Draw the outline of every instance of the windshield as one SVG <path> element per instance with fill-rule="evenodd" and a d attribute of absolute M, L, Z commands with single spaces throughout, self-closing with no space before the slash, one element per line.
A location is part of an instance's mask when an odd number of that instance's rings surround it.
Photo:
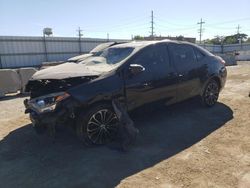
<path fill-rule="evenodd" d="M 104 51 L 100 51 L 96 52 L 92 52 L 93 56 L 100 56 L 103 52 Z"/>
<path fill-rule="evenodd" d="M 98 45 L 93 49 L 89 52 L 93 54 L 96 53 L 101 52 L 109 47 L 110 47 L 116 43 L 112 42 L 109 42 L 107 43 L 103 43 Z"/>
<path fill-rule="evenodd" d="M 134 49 L 135 48 L 127 47 L 125 48 L 109 48 L 104 50 L 100 55 L 96 57 L 92 57 L 85 60 L 81 62 L 82 64 L 89 65 L 94 65 L 103 64 L 110 65 L 114 65 L 120 62 L 126 58 L 131 54 Z"/>

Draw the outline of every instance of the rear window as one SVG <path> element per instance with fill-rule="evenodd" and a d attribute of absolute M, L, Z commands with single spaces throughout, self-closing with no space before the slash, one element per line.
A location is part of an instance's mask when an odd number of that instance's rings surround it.
<path fill-rule="evenodd" d="M 198 61 L 202 60 L 205 56 L 201 51 L 195 48 L 195 50 L 194 48 L 197 60 Z"/>
<path fill-rule="evenodd" d="M 175 63 L 184 65 L 190 63 L 192 63 L 196 61 L 196 56 L 192 47 L 188 45 L 178 44 L 172 44 L 170 45 L 169 46 L 170 50 L 172 53 Z"/>

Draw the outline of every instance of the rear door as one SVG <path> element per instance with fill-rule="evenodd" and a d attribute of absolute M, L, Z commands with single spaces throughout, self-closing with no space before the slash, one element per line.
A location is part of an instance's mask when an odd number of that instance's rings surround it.
<path fill-rule="evenodd" d="M 140 106 L 146 104 L 158 102 L 165 103 L 169 104 L 175 102 L 176 92 L 177 83 L 178 83 L 177 75 L 174 68 L 170 63 L 170 59 L 166 43 L 160 43 L 147 47 L 137 54 L 132 60 L 129 64 L 138 64 L 142 65 L 146 70 L 140 74 L 130 78 L 126 78 L 125 83 L 128 109 L 132 109 Z"/>
<path fill-rule="evenodd" d="M 185 44 L 169 43 L 169 48 L 171 56 L 171 60 L 175 67 L 178 75 L 178 79 L 179 81 L 177 89 L 177 100 L 180 101 L 184 100 L 191 97 L 198 95 L 200 92 L 200 75 L 201 77 L 199 70 L 200 66 L 198 62 L 197 63 L 197 58 L 193 48 L 191 45 Z"/>

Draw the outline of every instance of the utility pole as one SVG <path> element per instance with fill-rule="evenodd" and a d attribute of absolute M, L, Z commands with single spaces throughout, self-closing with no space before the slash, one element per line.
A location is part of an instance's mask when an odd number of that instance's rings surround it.
<path fill-rule="evenodd" d="M 47 51 L 46 38 L 45 33 L 43 33 L 43 39 L 44 49 L 45 57 L 45 61 L 48 62 L 48 55 Z"/>
<path fill-rule="evenodd" d="M 2 69 L 3 68 L 1 60 L 1 53 L 0 55 L 0 69 Z"/>
<path fill-rule="evenodd" d="M 205 24 L 205 23 L 202 19 L 201 17 L 200 23 L 199 21 L 197 24 L 200 25 L 200 28 L 198 32 L 200 36 L 200 45 L 201 43 L 201 39 L 203 31 L 203 24 Z"/>
<path fill-rule="evenodd" d="M 107 33 L 107 42 L 109 42 L 109 33 Z"/>
<path fill-rule="evenodd" d="M 81 37 L 83 36 L 81 28 L 79 27 L 77 31 L 77 35 L 79 40 L 79 53 L 80 55 L 82 51 L 81 48 Z"/>
<path fill-rule="evenodd" d="M 241 28 L 239 24 L 238 25 L 236 29 L 237 29 L 237 39 L 240 45 L 242 42 L 240 36 L 240 30 Z"/>
<path fill-rule="evenodd" d="M 236 29 L 237 29 L 237 33 L 239 36 L 240 32 L 240 28 L 241 28 L 239 24 L 238 25 Z"/>
<path fill-rule="evenodd" d="M 154 13 L 152 9 L 151 14 L 151 20 L 150 24 L 151 22 L 151 28 L 150 26 L 151 30 L 151 37 L 154 38 Z"/>

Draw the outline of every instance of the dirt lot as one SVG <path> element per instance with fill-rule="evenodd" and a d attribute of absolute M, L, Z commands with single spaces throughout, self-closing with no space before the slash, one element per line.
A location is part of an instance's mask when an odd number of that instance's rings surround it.
<path fill-rule="evenodd" d="M 200 106 L 196 99 L 134 117 L 136 125 L 140 130 L 140 135 L 134 148 L 129 152 L 123 153 L 104 147 L 87 148 L 78 142 L 73 133 L 63 129 L 59 132 L 56 142 L 52 143 L 46 136 L 37 136 L 31 126 L 22 104 L 24 97 L 8 97 L 0 100 L 0 177 L 1 187 L 89 187 L 147 187 L 234 187 L 250 187 L 250 100 L 249 96 L 250 88 L 250 62 L 246 62 L 236 66 L 228 67 L 228 78 L 226 86 L 221 94 L 218 105 L 208 109 Z"/>

